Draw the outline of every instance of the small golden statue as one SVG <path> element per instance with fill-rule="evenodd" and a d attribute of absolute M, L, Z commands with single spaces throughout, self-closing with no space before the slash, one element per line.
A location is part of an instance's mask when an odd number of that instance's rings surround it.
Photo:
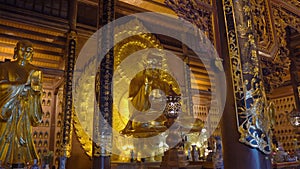
<path fill-rule="evenodd" d="M 15 61 L 0 63 L 0 108 L 1 112 L 0 117 L 0 159 L 4 165 L 22 164 L 26 164 L 28 163 L 33 164 L 34 159 L 39 159 L 35 149 L 32 137 L 31 127 L 36 126 L 42 121 L 42 110 L 40 98 L 42 89 L 42 72 L 30 63 L 33 57 L 33 47 L 30 41 L 19 41 L 14 50 L 14 57 Z"/>

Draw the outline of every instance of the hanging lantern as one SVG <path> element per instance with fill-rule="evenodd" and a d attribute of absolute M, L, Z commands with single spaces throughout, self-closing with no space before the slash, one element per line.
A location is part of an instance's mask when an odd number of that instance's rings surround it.
<path fill-rule="evenodd" d="M 300 113 L 295 107 L 291 112 L 287 114 L 287 116 L 288 120 L 293 127 L 300 127 Z"/>
<path fill-rule="evenodd" d="M 181 99 L 181 95 L 178 94 L 174 92 L 171 85 L 170 90 L 167 96 L 166 105 L 164 112 L 165 115 L 167 119 L 172 118 L 172 119 L 176 119 L 181 111 L 181 105 L 180 101 Z"/>

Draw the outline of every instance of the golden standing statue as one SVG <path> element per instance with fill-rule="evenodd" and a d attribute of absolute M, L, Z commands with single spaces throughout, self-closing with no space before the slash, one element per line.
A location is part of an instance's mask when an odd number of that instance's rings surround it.
<path fill-rule="evenodd" d="M 33 160 L 38 158 L 33 142 L 31 128 L 38 125 L 42 119 L 42 110 L 40 97 L 42 89 L 42 72 L 30 63 L 33 57 L 33 45 L 28 41 L 19 41 L 16 46 L 14 52 L 14 57 L 15 61 L 0 63 L 0 108 L 1 112 L 0 117 L 0 159 L 4 165 L 8 165 L 22 163 L 33 163 Z"/>

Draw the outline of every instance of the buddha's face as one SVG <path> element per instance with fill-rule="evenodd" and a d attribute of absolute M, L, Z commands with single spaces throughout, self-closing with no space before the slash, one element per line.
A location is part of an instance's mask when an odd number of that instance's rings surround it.
<path fill-rule="evenodd" d="M 159 78 L 160 76 L 160 72 L 162 68 L 162 62 L 161 58 L 149 57 L 147 61 L 146 67 L 147 69 L 147 73 L 154 78 Z"/>
<path fill-rule="evenodd" d="M 33 47 L 31 43 L 27 41 L 22 41 L 20 42 L 19 42 L 15 48 L 15 58 L 16 56 L 17 60 L 20 60 L 28 62 L 32 60 L 33 55 L 34 51 L 33 53 Z"/>

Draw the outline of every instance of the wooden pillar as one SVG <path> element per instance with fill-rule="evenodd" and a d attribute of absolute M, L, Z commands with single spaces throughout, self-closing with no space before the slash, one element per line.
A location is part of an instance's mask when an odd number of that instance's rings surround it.
<path fill-rule="evenodd" d="M 222 50 L 222 57 L 224 60 L 224 69 L 226 70 L 227 88 L 227 94 L 226 103 L 221 125 L 222 131 L 223 157 L 225 169 L 257 169 L 261 168 L 268 169 L 272 169 L 271 161 L 268 154 L 270 153 L 270 143 L 267 137 L 267 131 L 261 128 L 257 128 L 254 123 L 258 122 L 267 123 L 263 121 L 261 113 L 267 113 L 263 108 L 268 105 L 264 93 L 264 87 L 262 83 L 259 63 L 257 53 L 255 36 L 251 27 L 251 12 L 249 11 L 249 0 L 242 1 L 224 0 L 217 2 L 220 28 L 220 36 L 225 38 L 221 38 Z M 247 131 L 247 129 L 259 132 L 257 139 L 253 138 L 253 133 Z M 259 111 L 255 111 L 254 108 L 259 108 L 256 103 L 261 103 L 263 107 Z M 261 146 L 256 143 L 259 141 L 266 144 L 265 146 Z M 260 94 L 253 93 L 250 89 L 259 91 Z M 245 28 L 247 31 L 243 33 L 241 28 Z M 249 118 L 243 118 L 242 114 Z M 250 112 L 254 113 L 251 116 Z"/>
<path fill-rule="evenodd" d="M 300 33 L 291 28 L 287 32 L 288 41 L 289 57 L 291 61 L 290 68 L 291 83 L 293 90 L 295 101 L 295 108 L 296 112 L 287 112 L 291 114 L 288 115 L 289 117 L 297 114 L 297 112 L 300 112 L 300 75 L 299 77 L 300 67 L 298 59 L 300 56 Z M 300 135 L 300 131 L 299 127 L 295 127 L 295 129 L 294 130 L 297 135 L 297 142 L 299 145 Z"/>
<path fill-rule="evenodd" d="M 72 145 L 72 132 L 73 124 L 72 126 L 73 120 L 73 106 L 72 87 L 73 75 L 75 62 L 77 41 L 76 25 L 77 11 L 77 0 L 70 0 L 69 3 L 69 31 L 67 34 L 67 52 L 65 60 L 65 81 L 63 95 L 64 99 L 63 110 L 64 114 L 63 114 L 62 137 L 62 148 L 59 168 L 61 169 L 65 169 L 66 167 L 66 160 L 70 157 Z"/>
<path fill-rule="evenodd" d="M 109 169 L 111 161 L 111 154 L 110 150 L 112 147 L 112 120 L 113 116 L 112 107 L 113 100 L 112 91 L 112 81 L 114 62 L 114 57 L 113 48 L 109 50 L 109 46 L 113 46 L 114 32 L 114 27 L 110 26 L 112 27 L 104 30 L 106 31 L 98 31 L 98 41 L 97 53 L 99 58 L 101 59 L 96 79 L 96 93 L 97 101 L 99 108 L 99 112 L 94 112 L 94 120 L 93 124 L 94 128 L 93 133 L 93 146 L 92 169 Z M 98 27 L 99 29 L 104 26 L 108 26 L 107 24 L 114 20 L 114 16 L 115 0 L 99 0 L 98 9 Z M 99 54 L 103 51 L 101 50 L 108 51 L 103 58 Z"/>
<path fill-rule="evenodd" d="M 295 107 L 298 112 L 300 112 L 300 100 L 299 93 L 300 81 L 299 77 L 300 65 L 298 65 L 297 61 L 300 55 L 300 33 L 299 33 L 292 30 L 288 32 L 288 38 L 289 36 L 288 42 L 288 46 L 290 53 L 290 57 L 289 55 L 291 62 L 290 68 L 291 82 L 292 85 L 295 98 Z"/>

